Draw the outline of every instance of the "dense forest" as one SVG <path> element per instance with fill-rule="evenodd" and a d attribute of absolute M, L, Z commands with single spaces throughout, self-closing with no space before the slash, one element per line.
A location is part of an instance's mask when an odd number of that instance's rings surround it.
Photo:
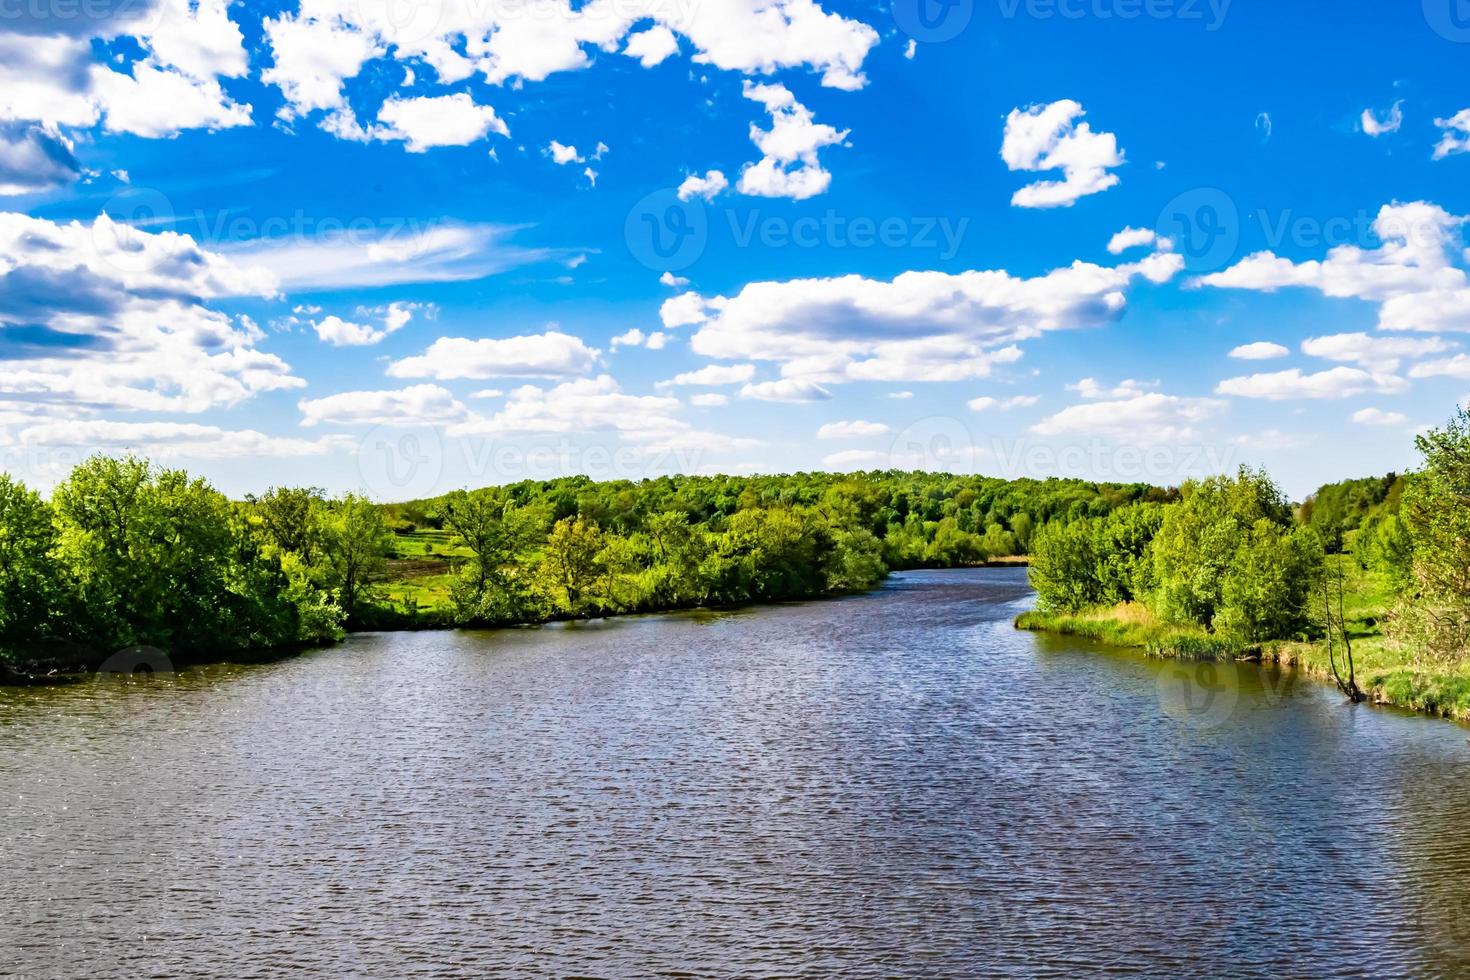
<path fill-rule="evenodd" d="M 1444 427 L 1417 438 L 1423 465 L 1413 473 L 1327 485 L 1293 509 L 1264 472 L 1242 469 L 1238 474 L 1184 483 L 1175 502 L 1143 502 L 1079 520 L 1051 522 L 1037 531 L 1031 550 L 1031 573 L 1043 613 L 1074 613 L 1110 607 L 1140 606 L 1159 623 L 1192 626 L 1234 644 L 1324 637 L 1350 650 L 1350 628 L 1343 612 L 1347 580 L 1382 583 L 1387 607 L 1385 635 L 1416 661 L 1458 665 L 1470 660 L 1470 416 L 1462 411 Z"/>
<path fill-rule="evenodd" d="M 1133 504 L 1170 500 L 1170 494 L 1145 485 L 1102 485 L 1070 480 L 1025 481 L 893 472 L 857 476 L 669 477 L 634 483 L 568 478 L 456 492 L 431 500 L 379 506 L 354 493 L 332 498 L 311 488 L 277 488 L 234 502 L 199 479 L 137 459 L 97 456 L 77 467 L 46 499 L 7 477 L 0 477 L 0 639 L 8 659 L 27 664 L 92 662 L 114 650 L 146 645 L 183 659 L 332 641 L 353 628 L 498 624 L 818 596 L 869 589 L 892 568 L 968 565 L 1026 552 L 1038 527 L 1105 515 Z"/>
<path fill-rule="evenodd" d="M 234 502 L 199 479 L 134 458 L 91 457 L 45 497 L 0 475 L 0 649 L 13 665 L 86 664 L 119 649 L 148 645 L 184 660 L 334 641 L 349 629 L 504 624 L 822 596 L 870 589 L 891 570 L 974 565 L 1027 554 L 1043 614 L 1120 607 L 1143 608 L 1161 623 L 1186 624 L 1236 643 L 1319 636 L 1334 629 L 1330 595 L 1334 574 L 1341 606 L 1345 564 L 1371 570 L 1392 588 L 1391 635 L 1431 658 L 1465 658 L 1470 634 L 1470 420 L 1463 412 L 1444 429 L 1419 437 L 1425 464 L 1412 474 L 1331 484 L 1295 508 L 1264 473 L 1247 469 L 1165 490 L 1150 486 L 897 472 L 736 477 L 665 477 L 639 482 L 597 482 L 577 477 L 452 492 L 434 499 L 382 505 L 352 493 L 333 498 L 311 488 L 277 488 Z"/>

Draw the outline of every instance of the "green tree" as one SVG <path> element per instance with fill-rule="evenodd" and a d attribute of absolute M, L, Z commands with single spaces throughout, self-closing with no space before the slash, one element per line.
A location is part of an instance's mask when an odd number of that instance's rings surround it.
<path fill-rule="evenodd" d="M 493 490 L 455 491 L 444 499 L 439 514 L 443 529 L 451 533 L 455 543 L 468 549 L 472 557 L 455 587 L 453 597 L 458 619 L 463 622 L 497 621 L 509 618 L 519 608 L 523 582 L 517 560 L 543 535 L 544 519 L 542 508 L 518 508 Z"/>
<path fill-rule="evenodd" d="M 322 522 L 322 545 L 329 572 L 329 582 L 338 592 L 341 606 L 350 622 L 359 619 L 367 605 L 376 600 L 377 592 L 374 583 L 386 569 L 386 556 L 391 552 L 393 539 L 380 509 L 363 496 L 348 493 L 327 505 Z"/>
<path fill-rule="evenodd" d="M 1470 415 L 1462 409 L 1445 427 L 1420 436 L 1416 441 L 1424 463 L 1407 481 L 1400 512 L 1412 542 L 1411 581 L 1397 605 L 1391 631 L 1418 651 L 1422 657 L 1435 661 L 1462 661 L 1470 657 Z"/>
<path fill-rule="evenodd" d="M 317 488 L 279 488 L 272 488 L 259 497 L 247 498 L 267 540 L 283 551 L 298 555 L 306 565 L 310 566 L 317 560 L 321 541 L 321 511 L 326 498 L 324 492 Z"/>
<path fill-rule="evenodd" d="M 8 475 L 0 474 L 0 636 L 9 642 L 25 642 L 41 639 L 49 633 L 55 615 L 63 608 L 65 588 L 54 553 L 58 537 L 51 508 L 35 493 Z"/>
<path fill-rule="evenodd" d="M 590 606 L 593 599 L 590 593 L 597 583 L 602 572 L 597 558 L 603 546 L 603 535 L 597 525 L 576 517 L 562 519 L 555 524 L 544 546 L 538 574 L 543 590 L 559 609 L 574 616 L 583 614 Z"/>

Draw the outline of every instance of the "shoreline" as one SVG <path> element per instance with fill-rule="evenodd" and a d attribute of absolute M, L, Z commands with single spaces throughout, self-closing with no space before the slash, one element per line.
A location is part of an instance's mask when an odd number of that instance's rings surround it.
<path fill-rule="evenodd" d="M 1014 624 L 1019 630 L 1082 638 L 1140 652 L 1151 658 L 1218 662 L 1229 661 L 1268 664 L 1294 669 L 1315 681 L 1336 688 L 1325 645 L 1319 641 L 1272 641 L 1256 644 L 1234 643 L 1208 634 L 1201 628 L 1171 627 L 1157 622 L 1136 604 L 1072 614 L 1029 611 L 1017 617 Z M 1354 636 L 1359 685 L 1370 704 L 1402 710 L 1470 726 L 1470 675 L 1436 671 L 1402 661 L 1402 655 L 1377 633 Z"/>

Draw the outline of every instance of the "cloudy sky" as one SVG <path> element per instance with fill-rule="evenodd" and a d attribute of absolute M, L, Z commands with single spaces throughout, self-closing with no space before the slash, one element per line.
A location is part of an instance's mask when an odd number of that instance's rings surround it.
<path fill-rule="evenodd" d="M 529 477 L 919 467 L 1014 476 L 1067 475 L 1156 482 L 1262 462 L 1297 496 L 1323 481 L 1410 466 L 1414 431 L 1445 420 L 1470 391 L 1470 85 L 1470 27 L 1450 0 L 1387 4 L 1370 0 L 553 0 L 33 0 L 0 8 L 0 450 L 5 468 L 44 488 L 88 452 L 135 450 L 202 473 L 233 494 L 289 482 L 398 498 Z"/>

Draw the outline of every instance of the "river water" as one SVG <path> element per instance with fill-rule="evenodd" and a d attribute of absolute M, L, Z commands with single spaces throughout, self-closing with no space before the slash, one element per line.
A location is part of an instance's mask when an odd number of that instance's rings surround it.
<path fill-rule="evenodd" d="M 542 629 L 355 637 L 342 647 L 268 665 L 225 666 L 48 689 L 0 689 L 0 974 L 45 977 L 229 976 L 746 975 L 1450 975 L 1470 969 L 1470 731 L 1448 723 L 1343 702 L 1330 689 L 1287 673 L 1246 666 L 1180 666 L 1012 629 L 1029 598 L 1022 571 L 983 570 L 902 574 L 868 597 L 720 613 L 656 616 Z"/>

